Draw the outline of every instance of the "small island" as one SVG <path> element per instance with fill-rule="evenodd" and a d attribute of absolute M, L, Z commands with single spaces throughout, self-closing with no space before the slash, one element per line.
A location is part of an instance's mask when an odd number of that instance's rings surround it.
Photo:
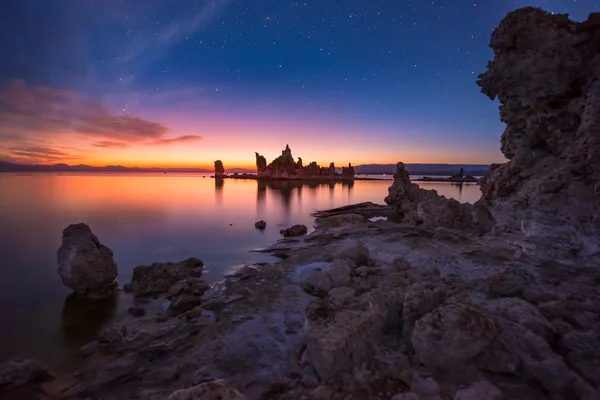
<path fill-rule="evenodd" d="M 227 178 L 234 179 L 278 180 L 346 181 L 351 180 L 355 180 L 355 172 L 351 163 L 346 167 L 342 167 L 341 173 L 338 173 L 333 162 L 330 163 L 329 167 L 321 167 L 314 161 L 305 166 L 303 164 L 303 160 L 299 157 L 297 161 L 294 160 L 288 144 L 286 146 L 281 155 L 268 164 L 265 157 L 256 152 L 255 154 L 256 160 L 257 174 L 242 173 L 226 174 L 223 164 L 220 160 L 215 161 L 215 173 L 214 178 L 219 179 Z"/>
<path fill-rule="evenodd" d="M 480 181 L 475 177 L 464 174 L 464 168 L 460 168 L 459 173 L 454 175 L 447 178 L 441 177 L 432 177 L 426 176 L 417 179 L 413 179 L 414 181 L 427 182 L 448 182 L 461 184 L 464 183 L 477 183 Z"/>

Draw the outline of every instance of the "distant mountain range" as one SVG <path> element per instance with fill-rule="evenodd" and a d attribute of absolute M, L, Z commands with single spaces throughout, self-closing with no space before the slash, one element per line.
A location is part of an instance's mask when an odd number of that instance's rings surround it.
<path fill-rule="evenodd" d="M 107 166 L 99 167 L 84 165 L 76 165 L 70 166 L 66 164 L 42 165 L 30 165 L 10 163 L 11 162 L 0 161 L 0 172 L 112 172 L 116 173 L 121 172 L 127 172 L 131 173 L 140 172 L 150 172 L 161 173 L 165 172 L 192 173 L 211 173 L 215 171 L 211 169 L 193 168 L 145 168 L 141 167 Z M 408 172 L 412 175 L 447 176 L 458 173 L 463 167 L 465 175 L 482 176 L 487 173 L 488 165 L 456 164 L 405 164 Z M 396 164 L 366 164 L 362 165 L 354 166 L 355 173 L 372 175 L 393 174 L 396 169 Z M 226 173 L 255 173 L 257 170 L 240 168 L 227 168 Z"/>
<path fill-rule="evenodd" d="M 465 175 L 480 176 L 486 175 L 489 165 L 459 164 L 405 164 L 406 169 L 410 175 L 446 176 L 457 174 L 462 167 Z M 358 174 L 378 175 L 385 174 L 393 174 L 396 170 L 396 164 L 366 164 L 362 165 L 354 166 L 355 173 Z"/>

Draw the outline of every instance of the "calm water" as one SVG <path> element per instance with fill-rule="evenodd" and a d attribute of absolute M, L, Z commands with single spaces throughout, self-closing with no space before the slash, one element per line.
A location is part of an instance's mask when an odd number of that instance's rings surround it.
<path fill-rule="evenodd" d="M 63 286 L 57 273 L 56 252 L 61 245 L 61 231 L 71 223 L 86 222 L 101 241 L 113 250 L 119 269 L 118 281 L 122 284 L 129 280 L 133 266 L 155 262 L 182 260 L 192 256 L 202 259 L 207 266 L 206 279 L 211 282 L 221 279 L 222 274 L 242 263 L 272 260 L 268 256 L 248 251 L 266 246 L 280 237 L 279 229 L 301 222 L 312 227 L 311 212 L 366 201 L 382 203 L 391 181 L 357 181 L 353 184 L 302 185 L 286 183 L 264 184 L 251 180 L 226 180 L 220 184 L 204 175 L 160 174 L 36 174 L 28 175 L 0 174 L 0 326 L 0 362 L 14 356 L 35 357 L 51 365 L 60 365 L 77 348 L 92 340 L 102 326 L 124 316 L 131 299 L 124 293 L 102 303 L 88 304 L 69 297 L 69 290 Z M 457 186 L 445 183 L 423 183 L 421 187 L 438 190 L 440 194 L 468 203 L 477 200 L 480 192 L 476 185 Z M 267 230 L 259 231 L 254 228 L 254 222 L 260 219 L 267 221 Z"/>

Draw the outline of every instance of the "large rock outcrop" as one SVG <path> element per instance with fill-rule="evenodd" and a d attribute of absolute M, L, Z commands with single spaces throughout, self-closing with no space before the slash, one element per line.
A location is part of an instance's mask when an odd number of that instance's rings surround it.
<path fill-rule="evenodd" d="M 567 15 L 551 14 L 538 8 L 526 7 L 510 13 L 492 33 L 490 45 L 494 52 L 494 58 L 477 82 L 487 96 L 500 102 L 500 116 L 506 127 L 501 140 L 501 150 L 509 161 L 504 164 L 493 164 L 482 184 L 482 196 L 477 205 L 484 210 L 483 216 L 491 220 L 495 232 L 521 231 L 540 247 L 549 242 L 548 250 L 559 256 L 587 255 L 597 252 L 599 247 L 598 233 L 600 225 L 600 13 L 591 14 L 587 21 L 581 23 L 570 21 Z"/>
<path fill-rule="evenodd" d="M 305 167 L 301 158 L 296 162 L 293 157 L 290 148 L 286 144 L 286 148 L 282 151 L 282 155 L 273 160 L 270 164 L 266 165 L 266 158 L 255 152 L 256 157 L 257 177 L 265 179 L 354 179 L 354 170 L 350 164 L 348 168 L 344 167 L 341 175 L 336 173 L 336 169 L 334 163 L 330 163 L 329 167 L 321 167 L 315 162 L 311 162 Z"/>
<path fill-rule="evenodd" d="M 394 177 L 394 181 L 385 200 L 387 204 L 394 207 L 395 213 L 389 219 L 395 222 L 405 222 L 426 227 L 434 227 L 441 226 L 451 228 L 455 228 L 472 226 L 472 207 L 468 204 L 463 204 L 453 199 L 448 199 L 437 194 L 436 190 L 429 190 L 421 189 L 417 184 L 412 183 L 403 163 L 399 161 Z"/>
<path fill-rule="evenodd" d="M 223 178 L 225 174 L 225 170 L 223 164 L 221 160 L 217 160 L 214 162 L 215 174 L 215 178 Z"/>
<path fill-rule="evenodd" d="M 61 247 L 57 250 L 58 272 L 64 285 L 74 290 L 75 293 L 91 298 L 99 298 L 108 296 L 115 284 L 115 280 L 118 274 L 117 265 L 113 258 L 113 252 L 99 241 L 88 225 L 80 223 L 70 225 L 63 231 Z"/>

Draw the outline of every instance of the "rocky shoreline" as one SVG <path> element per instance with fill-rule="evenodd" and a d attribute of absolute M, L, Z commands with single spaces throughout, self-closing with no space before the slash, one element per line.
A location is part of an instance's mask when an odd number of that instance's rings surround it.
<path fill-rule="evenodd" d="M 81 348 L 82 368 L 66 376 L 54 376 L 34 361 L 14 361 L 0 365 L 0 398 L 83 399 L 274 399 L 496 400 L 509 399 L 555 400 L 600 399 L 600 105 L 600 13 L 581 23 L 529 6 L 509 14 L 492 34 L 493 59 L 478 82 L 485 94 L 501 103 L 501 119 L 508 125 L 501 139 L 507 163 L 493 166 L 481 182 L 482 198 L 474 205 L 462 204 L 412 183 L 400 162 L 384 205 L 366 203 L 318 212 L 312 234 L 284 238 L 263 251 L 282 258 L 275 264 L 247 265 L 209 288 L 202 280 L 203 263 L 199 260 L 136 267 L 128 290 L 141 301 L 165 301 L 165 311 L 140 315 L 129 326 L 108 326 L 94 342 Z M 82 286 L 73 284 L 74 290 L 87 291 Z M 104 279 L 96 286 L 104 290 Z"/>

